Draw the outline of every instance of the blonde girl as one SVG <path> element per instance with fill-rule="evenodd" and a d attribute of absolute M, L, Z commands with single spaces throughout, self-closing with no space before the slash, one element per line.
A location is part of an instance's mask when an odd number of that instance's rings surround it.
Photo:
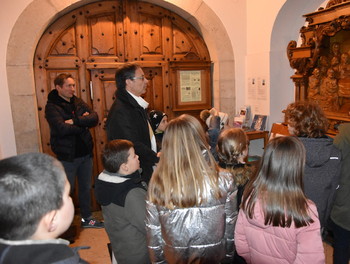
<path fill-rule="evenodd" d="M 148 246 L 152 262 L 187 263 L 219 263 L 226 256 L 231 259 L 234 252 L 233 237 L 235 222 L 237 216 L 236 195 L 231 174 L 227 172 L 220 172 L 213 157 L 210 153 L 209 148 L 203 128 L 195 117 L 188 115 L 182 115 L 169 122 L 162 144 L 162 156 L 149 184 L 148 197 L 146 203 L 146 227 L 148 238 Z"/>

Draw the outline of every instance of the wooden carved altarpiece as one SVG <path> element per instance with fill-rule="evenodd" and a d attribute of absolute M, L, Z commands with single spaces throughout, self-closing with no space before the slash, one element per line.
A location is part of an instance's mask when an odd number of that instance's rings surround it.
<path fill-rule="evenodd" d="M 308 24 L 300 29 L 301 45 L 297 47 L 297 41 L 290 41 L 287 48 L 287 55 L 289 59 L 290 65 L 295 70 L 295 74 L 291 77 L 295 85 L 295 100 L 309 100 L 316 101 L 324 110 L 330 122 L 329 133 L 337 133 L 334 129 L 334 125 L 344 122 L 350 122 L 350 0 L 330 0 L 327 4 L 325 8 L 320 8 L 318 11 L 310 13 L 304 15 Z"/>

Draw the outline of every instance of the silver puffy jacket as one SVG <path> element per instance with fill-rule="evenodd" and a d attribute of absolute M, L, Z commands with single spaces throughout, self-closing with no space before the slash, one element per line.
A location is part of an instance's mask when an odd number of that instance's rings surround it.
<path fill-rule="evenodd" d="M 205 195 L 207 202 L 199 207 L 183 208 L 171 210 L 164 207 L 158 206 L 146 200 L 146 225 L 148 245 L 150 256 L 152 263 L 219 263 L 225 256 L 232 259 L 234 251 L 234 230 L 237 217 L 237 190 L 233 183 L 232 174 L 223 171 L 219 173 L 219 186 L 223 195 L 220 200 L 215 199 L 209 189 Z"/>

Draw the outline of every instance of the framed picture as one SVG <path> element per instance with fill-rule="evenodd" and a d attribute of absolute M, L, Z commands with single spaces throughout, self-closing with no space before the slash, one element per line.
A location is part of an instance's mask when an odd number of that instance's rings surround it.
<path fill-rule="evenodd" d="M 173 98 L 172 97 L 173 110 L 176 111 L 190 110 L 207 109 L 211 108 L 211 62 L 199 62 L 173 62 L 170 64 L 171 72 L 171 83 Z"/>
<path fill-rule="evenodd" d="M 251 129 L 263 131 L 265 131 L 266 127 L 267 117 L 266 115 L 254 115 L 254 118 L 251 125 Z"/>

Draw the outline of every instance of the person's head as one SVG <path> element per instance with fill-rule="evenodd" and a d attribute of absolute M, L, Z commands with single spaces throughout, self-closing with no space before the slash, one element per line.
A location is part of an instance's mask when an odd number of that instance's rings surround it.
<path fill-rule="evenodd" d="M 163 112 L 155 110 L 152 110 L 149 114 L 150 121 L 153 131 L 160 132 L 164 132 L 168 124 L 168 119 L 167 115 Z"/>
<path fill-rule="evenodd" d="M 47 239 L 52 239 L 57 237 L 69 228 L 74 216 L 74 207 L 71 199 L 69 195 L 70 189 L 63 167 L 55 158 L 41 153 L 28 153 L 4 159 L 0 161 L 0 192 L 2 196 L 0 200 L 0 238 L 10 240 L 19 240 L 32 239 L 36 240 Z"/>
<path fill-rule="evenodd" d="M 293 220 L 296 227 L 306 226 L 312 220 L 308 214 L 308 209 L 307 200 L 303 191 L 303 180 L 305 160 L 305 149 L 302 142 L 296 137 L 291 136 L 285 137 L 277 137 L 272 139 L 265 148 L 260 167 L 254 179 L 248 185 L 244 193 L 242 208 L 246 211 L 251 219 L 253 216 L 253 210 L 257 199 L 261 199 L 265 218 L 265 224 L 276 226 L 289 227 Z"/>
<path fill-rule="evenodd" d="M 148 81 L 146 78 L 142 69 L 138 64 L 130 63 L 128 63 L 117 69 L 116 74 L 115 72 L 115 77 L 117 88 L 123 90 L 127 90 L 136 96 L 140 96 L 146 92 Z"/>
<path fill-rule="evenodd" d="M 344 64 L 348 64 L 349 62 L 349 54 L 347 53 L 342 53 L 341 58 L 341 63 Z"/>
<path fill-rule="evenodd" d="M 218 137 L 217 150 L 219 161 L 233 166 L 239 163 L 243 163 L 248 153 L 248 139 L 244 131 L 240 128 L 230 128 L 222 131 Z"/>
<path fill-rule="evenodd" d="M 55 88 L 57 91 L 59 95 L 59 96 L 68 101 L 74 96 L 75 90 L 75 81 L 72 76 L 73 75 L 62 73 L 57 76 L 54 81 Z"/>
<path fill-rule="evenodd" d="M 333 67 L 338 65 L 340 62 L 340 61 L 339 57 L 335 56 L 331 59 L 331 66 L 333 66 Z M 327 73 L 329 74 L 328 70 Z"/>
<path fill-rule="evenodd" d="M 288 129 L 290 134 L 295 136 L 302 137 L 316 138 L 324 136 L 328 128 L 328 121 L 323 111 L 319 105 L 313 102 L 309 101 L 300 101 L 289 104 L 285 112 L 285 121 L 288 125 Z"/>
<path fill-rule="evenodd" d="M 104 148 L 102 152 L 102 163 L 106 171 L 113 173 L 118 173 L 124 175 L 128 175 L 133 173 L 140 168 L 139 157 L 135 153 L 134 146 L 132 142 L 125 140 L 120 139 L 118 140 L 113 140 L 107 143 Z"/>
<path fill-rule="evenodd" d="M 175 205 L 181 208 L 185 207 L 189 207 L 200 204 L 205 198 L 200 196 L 203 195 L 204 182 L 208 180 L 215 196 L 219 197 L 220 195 L 217 184 L 218 177 L 216 164 L 214 159 L 210 153 L 208 144 L 205 133 L 198 119 L 190 115 L 184 114 L 170 121 L 166 130 L 162 143 L 162 155 L 155 171 L 152 176 L 149 188 L 149 200 L 172 209 Z"/>
<path fill-rule="evenodd" d="M 315 77 L 319 77 L 320 76 L 320 72 L 319 68 L 314 68 L 313 72 L 312 73 Z"/>
<path fill-rule="evenodd" d="M 207 109 L 205 109 L 200 112 L 200 116 L 201 120 L 203 120 L 205 123 L 206 121 L 209 117 L 211 114 L 209 110 Z"/>
<path fill-rule="evenodd" d="M 336 42 L 332 43 L 331 47 L 333 54 L 337 55 L 338 53 L 339 55 L 340 49 L 340 44 L 339 42 Z"/>
<path fill-rule="evenodd" d="M 216 127 L 216 119 L 215 122 L 213 116 L 218 116 L 219 118 L 219 123 L 220 129 L 222 129 L 226 126 L 227 126 L 229 121 L 228 114 L 223 112 L 220 112 L 214 108 L 213 108 L 209 110 L 202 110 L 200 113 L 200 119 L 202 119 L 207 125 L 210 128 Z M 214 121 L 214 126 L 213 124 Z"/>

